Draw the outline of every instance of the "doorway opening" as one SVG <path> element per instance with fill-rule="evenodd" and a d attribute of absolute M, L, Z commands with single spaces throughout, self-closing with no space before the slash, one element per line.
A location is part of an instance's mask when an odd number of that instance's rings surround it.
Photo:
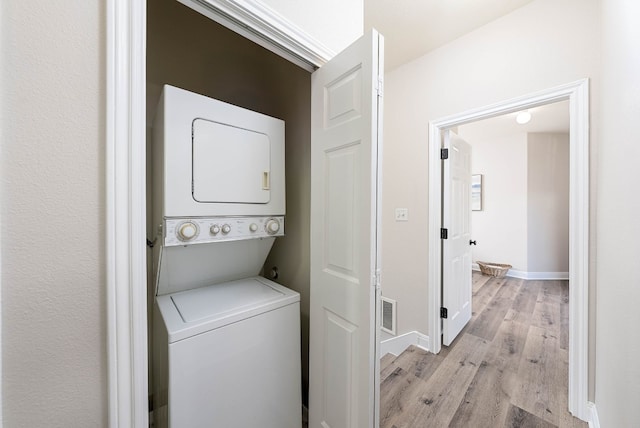
<path fill-rule="evenodd" d="M 571 296 L 569 306 L 569 385 L 568 408 L 573 415 L 587 421 L 588 383 L 588 266 L 589 222 L 589 130 L 588 78 L 579 81 L 432 121 L 429 125 L 429 213 L 442 213 L 440 158 L 442 136 L 445 131 L 469 123 L 565 100 L 569 101 L 570 120 L 569 129 L 570 136 L 569 185 L 570 190 L 569 213 L 569 281 L 571 285 Z M 442 345 L 442 332 L 440 315 L 442 262 L 440 233 L 441 215 L 429 215 L 429 275 L 428 290 L 429 324 L 428 328 L 432 352 L 439 353 Z"/>

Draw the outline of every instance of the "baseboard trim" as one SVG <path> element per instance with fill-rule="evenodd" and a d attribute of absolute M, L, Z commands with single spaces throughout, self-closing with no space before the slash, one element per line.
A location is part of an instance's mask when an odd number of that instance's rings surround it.
<path fill-rule="evenodd" d="M 591 402 L 587 403 L 588 418 L 589 418 L 588 422 L 589 428 L 600 428 L 600 425 L 597 411 L 595 403 Z"/>
<path fill-rule="evenodd" d="M 383 341 L 381 342 L 380 353 L 380 357 L 390 353 L 396 356 L 400 355 L 405 350 L 410 346 L 413 345 L 425 350 L 430 351 L 430 343 L 429 336 L 423 334 L 417 331 L 413 331 Z"/>
<path fill-rule="evenodd" d="M 528 272 L 511 269 L 507 272 L 506 276 L 514 278 L 529 280 L 569 280 L 569 272 Z M 472 266 L 472 270 L 476 271 L 480 271 L 478 264 L 473 262 Z"/>

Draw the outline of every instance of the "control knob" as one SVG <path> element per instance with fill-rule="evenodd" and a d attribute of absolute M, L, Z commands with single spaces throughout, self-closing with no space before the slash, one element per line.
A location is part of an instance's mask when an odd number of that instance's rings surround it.
<path fill-rule="evenodd" d="M 257 224 L 253 223 L 249 226 L 250 231 L 252 232 L 256 232 L 258 229 L 258 228 Z"/>
<path fill-rule="evenodd" d="M 181 224 L 178 229 L 177 234 L 178 238 L 182 241 L 188 241 L 194 238 L 198 233 L 198 226 L 192 222 L 188 221 Z"/>
<path fill-rule="evenodd" d="M 222 227 L 222 233 L 226 235 L 227 234 L 231 231 L 231 226 L 228 224 L 224 224 Z"/>
<path fill-rule="evenodd" d="M 215 224 L 210 227 L 210 233 L 213 235 L 217 235 L 220 231 L 220 226 L 217 224 Z"/>
<path fill-rule="evenodd" d="M 280 229 L 280 223 L 277 219 L 271 218 L 266 222 L 265 227 L 267 233 L 271 235 L 276 234 Z"/>

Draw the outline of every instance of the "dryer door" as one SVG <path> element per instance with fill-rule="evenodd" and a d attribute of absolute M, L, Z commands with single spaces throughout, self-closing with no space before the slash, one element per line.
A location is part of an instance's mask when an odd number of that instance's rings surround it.
<path fill-rule="evenodd" d="M 193 143 L 193 166 L 192 189 L 193 197 L 196 201 L 206 203 L 249 203 L 264 204 L 270 201 L 270 140 L 266 134 L 204 119 L 194 119 L 192 133 Z"/>

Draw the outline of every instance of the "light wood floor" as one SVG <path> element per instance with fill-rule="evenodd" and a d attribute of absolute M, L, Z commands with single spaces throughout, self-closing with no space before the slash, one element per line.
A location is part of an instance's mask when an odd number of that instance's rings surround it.
<path fill-rule="evenodd" d="M 568 281 L 528 281 L 510 278 L 498 279 L 473 272 L 473 317 L 450 347 L 444 347 L 438 356 L 411 346 L 398 357 L 388 354 L 382 358 L 380 428 L 458 427 L 485 428 L 516 427 L 577 427 L 586 428 L 588 424 L 571 416 L 567 410 L 568 360 Z"/>

